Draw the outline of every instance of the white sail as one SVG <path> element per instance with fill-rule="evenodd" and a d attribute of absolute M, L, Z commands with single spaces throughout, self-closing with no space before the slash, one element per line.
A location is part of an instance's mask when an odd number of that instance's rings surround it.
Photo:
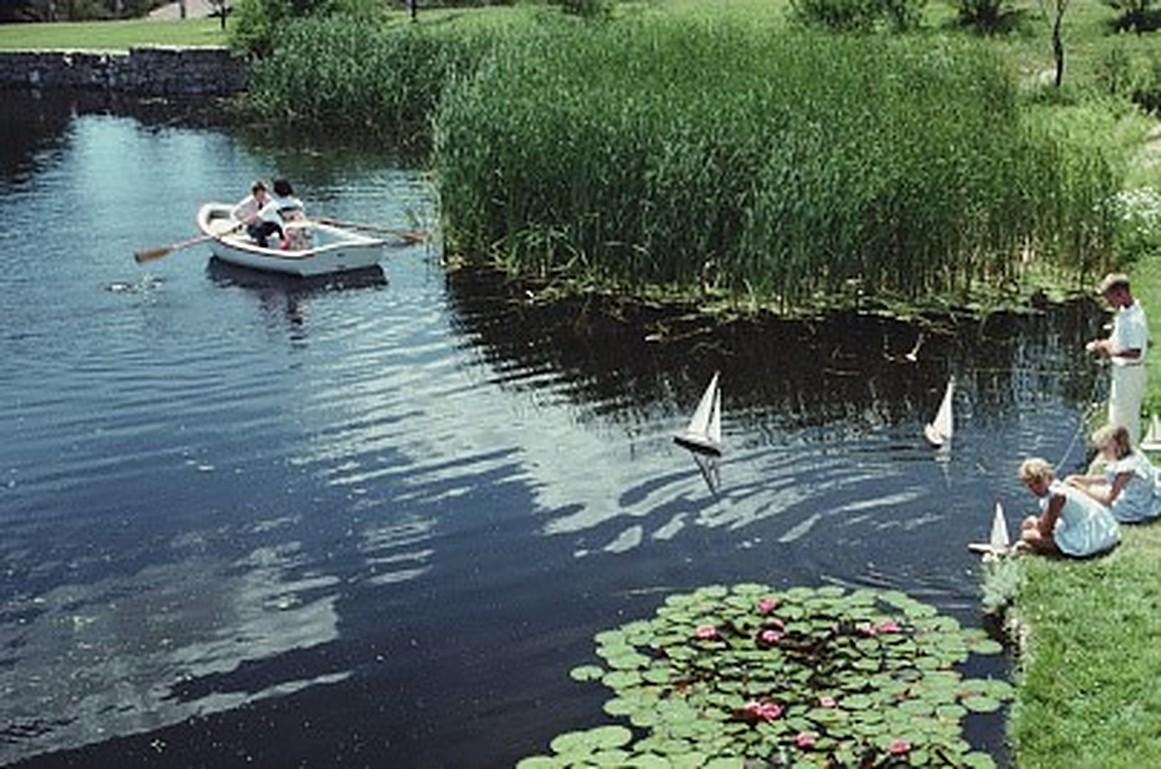
<path fill-rule="evenodd" d="M 1011 543 L 1004 513 L 1001 503 L 997 501 L 994 516 L 989 543 L 995 550 L 1005 550 L 1010 547 Z"/>
<path fill-rule="evenodd" d="M 953 376 L 949 381 L 942 402 L 932 423 L 925 426 L 925 434 L 930 443 L 936 446 L 941 446 L 951 440 L 954 431 L 953 416 L 953 404 L 955 380 Z"/>
<path fill-rule="evenodd" d="M 1149 426 L 1145 435 L 1141 442 L 1140 448 L 1149 451 L 1161 451 L 1161 417 L 1156 414 L 1152 414 L 1150 420 Z"/>
<path fill-rule="evenodd" d="M 719 455 L 721 451 L 721 405 L 719 383 L 719 373 L 715 372 L 700 401 L 685 431 L 674 436 L 674 440 L 680 445 L 693 451 Z"/>

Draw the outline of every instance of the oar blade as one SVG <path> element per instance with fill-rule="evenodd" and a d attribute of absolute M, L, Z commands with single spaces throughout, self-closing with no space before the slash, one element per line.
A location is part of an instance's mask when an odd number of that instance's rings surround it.
<path fill-rule="evenodd" d="M 169 247 L 156 248 L 138 251 L 134 253 L 135 260 L 138 264 L 158 259 L 170 253 L 173 249 Z"/>

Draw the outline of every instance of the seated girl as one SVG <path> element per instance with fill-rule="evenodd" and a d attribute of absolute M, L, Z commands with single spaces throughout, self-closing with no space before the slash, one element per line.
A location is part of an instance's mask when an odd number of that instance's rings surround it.
<path fill-rule="evenodd" d="M 1145 522 L 1161 516 L 1161 480 L 1148 458 L 1143 453 L 1132 448 L 1128 431 L 1125 427 L 1108 425 L 1094 433 L 1092 441 L 1107 463 L 1105 475 L 1075 475 L 1067 477 L 1066 482 L 1094 500 L 1109 507 L 1114 517 L 1120 522 L 1129 523 Z"/>
<path fill-rule="evenodd" d="M 1120 541 L 1118 524 L 1106 507 L 1084 494 L 1078 489 L 1056 480 L 1052 467 L 1043 459 L 1031 458 L 1024 461 L 1019 468 L 1019 478 L 1038 500 L 1042 513 L 1039 517 L 1030 516 L 1022 523 L 1021 542 L 1023 546 L 1042 553 L 1059 553 L 1075 557 L 1091 556 L 1114 547 Z"/>

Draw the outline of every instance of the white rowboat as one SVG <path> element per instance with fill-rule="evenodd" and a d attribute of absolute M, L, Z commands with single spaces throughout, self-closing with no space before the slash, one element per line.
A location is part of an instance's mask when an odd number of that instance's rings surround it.
<path fill-rule="evenodd" d="M 213 237 L 210 243 L 213 254 L 224 262 L 249 268 L 292 275 L 309 276 L 365 269 L 377 265 L 383 254 L 385 240 L 369 237 L 338 226 L 313 222 L 303 222 L 309 227 L 311 247 L 303 250 L 282 250 L 278 248 L 262 248 L 241 229 L 231 215 L 232 206 L 221 203 L 207 203 L 200 208 L 197 215 L 197 224 L 202 233 Z M 277 238 L 272 238 L 271 243 L 278 243 Z M 299 226 L 296 222 L 288 226 Z"/>

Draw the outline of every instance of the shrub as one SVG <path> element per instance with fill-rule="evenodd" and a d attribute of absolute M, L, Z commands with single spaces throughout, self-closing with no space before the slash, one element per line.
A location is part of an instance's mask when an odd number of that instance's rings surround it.
<path fill-rule="evenodd" d="M 920 25 L 926 0 L 791 0 L 791 11 L 793 16 L 804 23 L 837 31 L 868 31 L 883 22 L 898 32 L 916 28 Z"/>
<path fill-rule="evenodd" d="M 1009 0 L 959 0 L 958 7 L 958 13 L 959 23 L 963 26 L 972 28 L 978 31 L 987 33 L 999 31 L 1006 16 L 1010 13 Z"/>
<path fill-rule="evenodd" d="M 1118 18 L 1112 23 L 1115 30 L 1122 31 L 1135 30 L 1138 34 L 1155 30 L 1161 25 L 1161 14 L 1154 7 L 1154 0 L 1105 0 L 1105 4 L 1119 12 Z"/>
<path fill-rule="evenodd" d="M 562 276 L 625 286 L 662 285 L 695 286 L 707 259 L 715 262 L 723 287 L 799 302 L 858 278 L 869 292 L 916 294 L 1013 276 L 1028 248 L 1058 268 L 1082 271 L 1107 262 L 1115 221 L 1111 199 L 1119 181 L 1105 155 L 1052 126 L 1027 121 L 1002 62 L 976 43 L 911 39 L 794 36 L 724 25 L 657 23 L 573 29 L 533 41 L 504 43 L 475 74 L 447 90 L 436 117 L 435 155 L 448 247 L 476 260 L 497 260 L 514 273 Z"/>
<path fill-rule="evenodd" d="M 286 27 L 292 20 L 307 17 L 345 16 L 360 20 L 365 26 L 368 22 L 377 23 L 382 16 L 384 9 L 381 0 L 239 0 L 235 12 L 235 23 L 232 30 L 231 39 L 234 46 L 262 56 L 268 55 L 283 38 Z"/>

